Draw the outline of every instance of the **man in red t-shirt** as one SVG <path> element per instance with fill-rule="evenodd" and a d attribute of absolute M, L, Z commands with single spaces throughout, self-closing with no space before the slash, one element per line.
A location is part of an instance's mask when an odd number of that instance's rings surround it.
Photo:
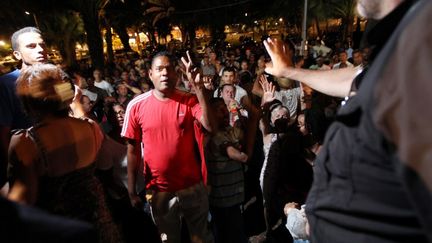
<path fill-rule="evenodd" d="M 129 195 L 132 205 L 139 208 L 142 203 L 136 192 L 136 176 L 140 167 L 139 163 L 144 163 L 146 178 L 146 188 L 153 191 L 151 203 L 153 217 L 161 235 L 162 240 L 169 242 L 180 242 L 181 234 L 181 215 L 185 219 L 192 242 L 213 242 L 213 238 L 207 227 L 208 203 L 207 192 L 202 181 L 201 159 L 194 150 L 196 144 L 200 142 L 195 140 L 195 127 L 197 122 L 208 131 L 212 132 L 213 122 L 208 113 L 208 101 L 205 89 L 198 75 L 193 79 L 190 69 L 192 63 L 188 53 L 188 61 L 183 59 L 190 82 L 195 90 L 197 96 L 175 89 L 177 79 L 174 62 L 169 54 L 165 52 L 154 55 L 149 75 L 155 87 L 152 91 L 139 95 L 130 102 L 127 108 L 122 134 L 129 141 L 128 148 L 128 185 Z M 144 161 L 141 157 L 141 142 L 144 149 Z"/>

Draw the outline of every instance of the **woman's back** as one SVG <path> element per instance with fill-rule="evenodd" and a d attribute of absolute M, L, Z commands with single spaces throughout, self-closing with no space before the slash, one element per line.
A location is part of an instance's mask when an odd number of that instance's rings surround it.
<path fill-rule="evenodd" d="M 93 224 L 98 233 L 99 242 L 121 242 L 120 233 L 117 226 L 113 222 L 110 212 L 107 207 L 103 189 L 101 184 L 94 174 L 96 167 L 95 160 L 104 137 L 96 123 L 86 120 L 65 117 L 63 118 L 51 118 L 45 119 L 34 127 L 29 129 L 25 134 L 19 134 L 14 136 L 26 136 L 18 141 L 16 146 L 33 146 L 34 148 L 28 150 L 27 158 L 31 161 L 36 169 L 37 183 L 37 188 L 30 188 L 36 196 L 30 202 L 43 209 L 55 214 L 85 221 Z"/>
<path fill-rule="evenodd" d="M 103 135 L 98 126 L 94 123 L 90 121 L 72 118 L 61 118 L 44 121 L 29 132 L 34 135 L 34 140 L 38 150 L 44 152 L 34 156 L 45 156 L 45 158 L 41 158 L 41 162 L 39 166 L 44 166 L 45 168 L 43 175 L 54 176 L 64 175 L 77 169 L 82 168 L 94 163 L 103 139 Z"/>

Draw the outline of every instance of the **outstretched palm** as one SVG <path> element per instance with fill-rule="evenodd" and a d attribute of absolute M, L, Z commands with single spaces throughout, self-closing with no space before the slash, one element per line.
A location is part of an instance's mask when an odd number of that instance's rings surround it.
<path fill-rule="evenodd" d="M 269 38 L 263 42 L 265 47 L 271 58 L 272 62 L 266 64 L 266 72 L 278 77 L 289 77 L 289 70 L 293 69 L 292 61 L 291 59 L 291 55 L 287 46 L 281 40 Z"/>
<path fill-rule="evenodd" d="M 272 83 L 268 82 L 267 77 L 266 79 L 265 75 L 261 75 L 260 78 L 259 82 L 263 90 L 263 94 L 261 102 L 261 106 L 263 106 L 275 100 L 275 87 Z"/>

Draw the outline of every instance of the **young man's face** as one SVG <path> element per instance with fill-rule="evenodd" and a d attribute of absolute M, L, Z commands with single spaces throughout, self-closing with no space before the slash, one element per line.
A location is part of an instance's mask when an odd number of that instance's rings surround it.
<path fill-rule="evenodd" d="M 25 67 L 38 63 L 46 63 L 47 59 L 46 46 L 40 34 L 33 32 L 29 32 L 19 35 L 18 40 L 18 49 L 13 52 L 14 56 L 19 60 L 22 60 L 22 66 Z"/>
<path fill-rule="evenodd" d="M 223 71 L 222 79 L 222 83 L 225 84 L 234 84 L 235 80 L 235 73 L 230 71 L 225 71 L 224 73 Z"/>
<path fill-rule="evenodd" d="M 363 58 L 362 53 L 358 52 L 354 52 L 356 53 L 353 53 L 353 64 L 356 66 L 361 65 L 363 62 Z"/>
<path fill-rule="evenodd" d="M 102 74 L 100 70 L 95 70 L 93 73 L 93 77 L 96 78 L 94 79 L 98 81 L 102 79 Z"/>
<path fill-rule="evenodd" d="M 176 74 L 173 66 L 168 57 L 164 56 L 160 56 L 153 60 L 153 62 L 151 68 L 149 71 L 149 76 L 153 83 L 156 90 L 162 92 L 171 91 L 175 89 L 176 82 L 176 78 L 175 76 Z"/>

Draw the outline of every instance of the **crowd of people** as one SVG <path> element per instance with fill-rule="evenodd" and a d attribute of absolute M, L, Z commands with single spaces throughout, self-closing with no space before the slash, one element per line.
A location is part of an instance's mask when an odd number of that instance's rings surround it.
<path fill-rule="evenodd" d="M 49 242 L 135 242 L 139 239 L 146 242 L 345 242 L 432 242 L 431 191 L 430 138 L 427 121 L 418 121 L 418 108 L 427 116 L 428 92 L 428 64 L 432 61 L 426 52 L 402 46 L 412 39 L 401 30 L 407 29 L 421 41 L 430 37 L 426 20 L 432 6 L 427 0 L 387 0 L 373 5 L 371 0 L 363 0 L 358 3 L 358 12 L 368 19 L 382 19 L 366 34 L 367 44 L 365 48 L 353 50 L 351 41 L 327 47 L 323 40 L 313 41 L 303 57 L 291 39 L 266 39 L 261 43 L 224 49 L 207 47 L 202 55 L 187 52 L 177 56 L 165 51 L 137 56 L 121 56 L 103 69 L 95 69 L 86 63 L 66 68 L 48 63 L 43 35 L 36 27 L 26 27 L 15 32 L 11 39 L 15 57 L 21 62 L 21 68 L 0 77 L 1 187 L 4 198 L 0 199 L 3 220 L 14 222 L 0 229 L 24 233 L 8 234 L 10 242 L 37 240 Z M 414 73 L 406 69 L 405 59 L 395 55 L 400 53 L 417 65 Z M 429 42 L 423 45 L 427 51 Z"/>

